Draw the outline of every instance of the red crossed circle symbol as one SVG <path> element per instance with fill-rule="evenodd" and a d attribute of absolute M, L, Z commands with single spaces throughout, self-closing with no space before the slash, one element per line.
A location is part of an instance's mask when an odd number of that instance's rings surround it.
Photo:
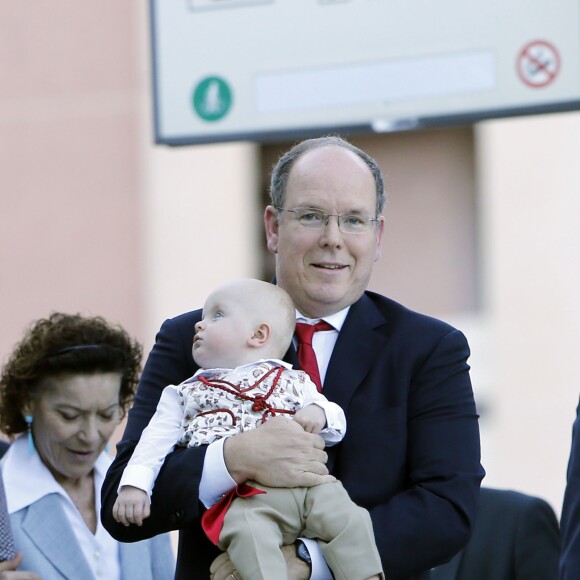
<path fill-rule="evenodd" d="M 547 41 L 542 40 L 538 40 L 526 44 L 519 53 L 517 59 L 517 71 L 520 78 L 526 85 L 532 88 L 542 88 L 552 83 L 559 73 L 561 64 L 559 52 L 554 45 Z"/>

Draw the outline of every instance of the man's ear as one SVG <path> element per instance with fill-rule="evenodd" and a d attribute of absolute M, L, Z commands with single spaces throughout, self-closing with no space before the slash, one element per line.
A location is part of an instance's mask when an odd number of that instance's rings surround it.
<path fill-rule="evenodd" d="M 269 338 L 271 331 L 270 326 L 266 323 L 260 323 L 256 328 L 253 335 L 249 340 L 248 343 L 249 346 L 258 348 L 263 346 Z"/>
<path fill-rule="evenodd" d="M 277 253 L 278 239 L 278 227 L 279 229 L 277 210 L 272 206 L 270 205 L 266 207 L 264 215 L 264 221 L 267 244 L 267 248 L 271 253 L 275 254 Z"/>
<path fill-rule="evenodd" d="M 374 262 L 376 262 L 380 259 L 381 255 L 381 242 L 384 231 L 385 224 L 383 216 L 379 216 L 379 222 L 377 225 L 376 237 L 376 241 L 374 255 Z"/>

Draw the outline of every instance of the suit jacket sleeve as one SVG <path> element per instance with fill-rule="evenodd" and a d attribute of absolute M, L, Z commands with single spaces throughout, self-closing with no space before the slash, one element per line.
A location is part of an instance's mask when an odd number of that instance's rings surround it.
<path fill-rule="evenodd" d="M 532 497 L 529 501 L 529 505 L 523 515 L 516 535 L 515 564 L 518 579 L 525 580 L 556 580 L 558 576 L 558 561 L 560 550 L 560 532 L 556 516 L 550 505 L 540 498 Z"/>
<path fill-rule="evenodd" d="M 510 490 L 482 488 L 480 512 L 474 534 L 470 542 L 462 554 L 457 576 L 450 576 L 459 580 L 489 580 L 512 577 L 518 580 L 556 580 L 558 576 L 558 562 L 560 542 L 560 534 L 557 519 L 553 509 L 547 502 L 540 498 Z M 435 577 L 442 579 L 451 577 L 442 573 Z M 440 572 L 446 571 L 444 566 Z"/>
<path fill-rule="evenodd" d="M 200 510 L 198 489 L 202 471 L 206 447 L 192 448 L 177 448 L 168 455 L 156 480 L 151 499 L 151 516 L 145 520 L 143 526 L 123 526 L 113 520 L 112 511 L 122 473 L 130 458 L 142 432 L 155 412 L 162 391 L 168 384 L 178 384 L 193 375 L 197 368 L 193 361 L 191 350 L 195 324 L 200 318 L 200 310 L 165 321 L 157 335 L 155 344 L 148 358 L 141 377 L 133 406 L 129 412 L 127 424 L 123 437 L 117 446 L 117 455 L 107 474 L 102 490 L 102 502 L 101 517 L 103 524 L 112 536 L 121 541 L 131 542 L 151 537 L 164 532 L 181 528 L 198 518 Z"/>
<path fill-rule="evenodd" d="M 577 409 L 577 416 L 573 427 L 572 444 L 568 467 L 566 488 L 561 519 L 562 543 L 562 553 L 560 565 L 561 580 L 572 580 L 580 577 L 580 404 Z"/>

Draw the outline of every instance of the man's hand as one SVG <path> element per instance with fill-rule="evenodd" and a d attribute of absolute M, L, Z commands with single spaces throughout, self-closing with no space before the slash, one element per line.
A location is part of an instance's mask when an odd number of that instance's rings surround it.
<path fill-rule="evenodd" d="M 311 404 L 297 411 L 293 417 L 294 421 L 295 421 L 302 426 L 304 430 L 310 433 L 319 434 L 326 424 L 326 414 L 322 408 L 315 404 Z"/>
<path fill-rule="evenodd" d="M 310 567 L 296 556 L 296 549 L 294 545 L 284 545 L 281 549 L 286 561 L 288 568 L 288 580 L 308 580 L 310 577 Z M 224 552 L 218 556 L 210 566 L 210 580 L 232 580 L 236 578 L 241 579 L 241 575 L 236 570 L 228 555 Z"/>
<path fill-rule="evenodd" d="M 143 520 L 150 516 L 150 501 L 146 492 L 133 486 L 123 486 L 120 491 L 113 507 L 113 516 L 116 521 L 126 526 L 133 524 L 140 526 L 143 524 Z"/>
<path fill-rule="evenodd" d="M 21 562 L 23 557 L 22 553 L 17 553 L 15 557 L 11 560 L 0 562 L 0 580 L 41 580 L 41 577 L 35 573 L 24 571 L 16 571 Z"/>
<path fill-rule="evenodd" d="M 228 438 L 224 445 L 224 457 L 227 469 L 232 477 L 238 484 L 250 480 L 272 487 L 308 487 L 336 481 L 336 478 L 330 475 L 326 466 L 327 455 L 324 449 L 324 440 L 319 436 L 305 431 L 297 422 L 281 417 L 274 417 L 256 429 Z"/>

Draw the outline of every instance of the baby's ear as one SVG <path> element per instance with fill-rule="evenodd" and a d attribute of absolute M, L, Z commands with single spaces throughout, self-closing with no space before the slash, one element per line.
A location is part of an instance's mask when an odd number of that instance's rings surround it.
<path fill-rule="evenodd" d="M 261 347 L 268 341 L 271 331 L 269 325 L 266 323 L 260 323 L 256 328 L 253 335 L 249 340 L 248 344 L 252 347 Z"/>

